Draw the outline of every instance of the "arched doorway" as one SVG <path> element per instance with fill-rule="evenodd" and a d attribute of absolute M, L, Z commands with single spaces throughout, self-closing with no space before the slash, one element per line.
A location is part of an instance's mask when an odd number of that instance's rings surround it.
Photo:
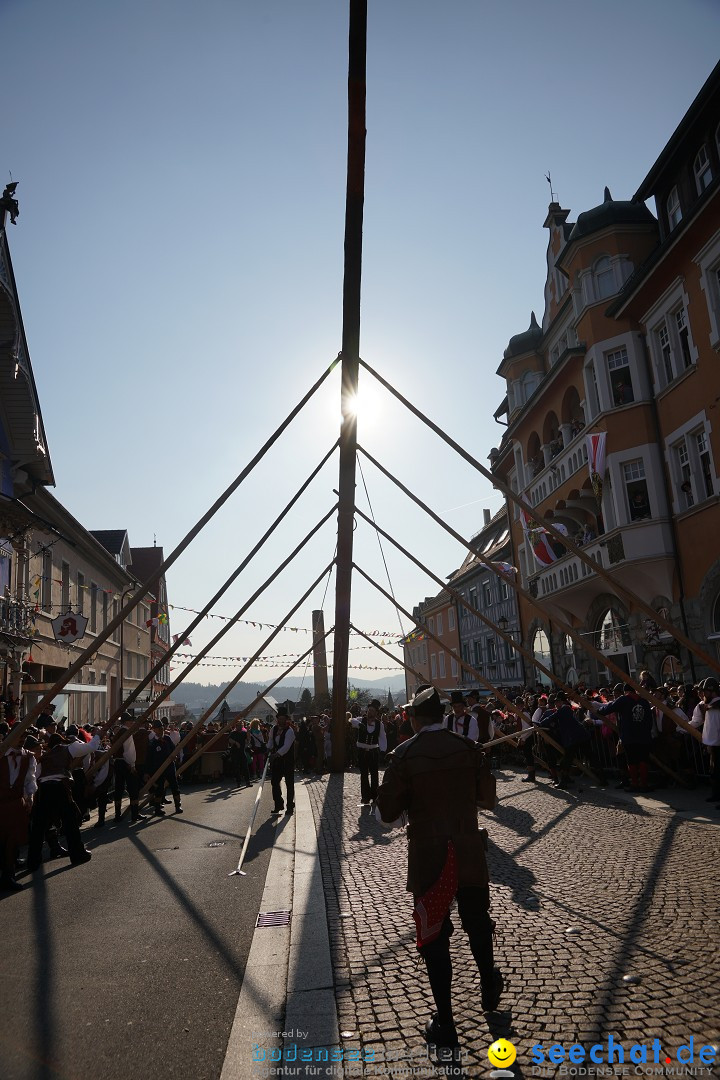
<path fill-rule="evenodd" d="M 635 672 L 635 665 L 633 649 L 628 624 L 623 622 L 620 615 L 614 608 L 610 607 L 601 615 L 596 628 L 596 647 L 613 661 L 615 665 L 627 674 Z M 600 668 L 599 678 L 605 677 L 609 683 L 614 683 L 617 678 L 617 674 L 606 668 Z"/>
<path fill-rule="evenodd" d="M 553 670 L 552 665 L 552 658 L 550 644 L 548 637 L 544 630 L 541 628 L 535 631 L 532 643 L 532 650 L 534 657 L 550 670 Z M 544 686 L 551 686 L 552 680 L 544 672 L 535 667 L 535 677 L 536 681 Z"/>

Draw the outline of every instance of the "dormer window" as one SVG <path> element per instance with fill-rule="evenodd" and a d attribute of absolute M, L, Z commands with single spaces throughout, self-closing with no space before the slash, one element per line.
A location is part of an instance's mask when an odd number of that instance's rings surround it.
<path fill-rule="evenodd" d="M 609 257 L 606 256 L 598 260 L 595 266 L 595 272 L 596 294 L 599 300 L 612 295 L 616 291 L 614 271 Z"/>
<path fill-rule="evenodd" d="M 697 153 L 694 163 L 694 172 L 698 193 L 701 194 L 708 187 L 712 180 L 712 171 L 708 153 L 707 146 L 703 145 Z"/>
<path fill-rule="evenodd" d="M 677 187 L 674 187 L 670 193 L 667 200 L 667 210 L 668 222 L 670 230 L 674 229 L 678 225 L 682 218 L 682 212 Z"/>

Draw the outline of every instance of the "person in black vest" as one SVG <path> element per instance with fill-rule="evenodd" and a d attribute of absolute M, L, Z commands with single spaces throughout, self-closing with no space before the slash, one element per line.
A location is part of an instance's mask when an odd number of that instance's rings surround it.
<path fill-rule="evenodd" d="M 170 736 L 165 733 L 162 722 L 158 719 L 153 719 L 151 723 L 151 732 L 148 742 L 146 762 L 146 769 L 148 776 L 152 776 L 170 756 L 175 748 L 175 744 Z M 156 815 L 163 816 L 165 812 L 163 806 L 165 782 L 167 782 L 172 792 L 174 800 L 176 814 L 182 814 L 180 795 L 174 759 L 158 777 L 151 789 L 151 799 L 153 811 Z"/>
<path fill-rule="evenodd" d="M 19 847 L 27 842 L 30 809 L 37 786 L 36 779 L 36 759 L 27 749 L 13 748 L 0 757 L 0 890 L 17 891 L 22 889 L 22 885 L 15 880 L 16 858 Z M 0 739 L 5 738 L 11 729 L 3 722 L 0 726 Z"/>
<path fill-rule="evenodd" d="M 114 797 L 115 823 L 120 822 L 122 817 L 122 800 L 126 787 L 129 796 L 131 813 L 131 823 L 146 819 L 146 815 L 141 814 L 139 810 L 140 773 L 137 767 L 137 749 L 135 739 L 129 733 L 129 726 L 133 721 L 133 715 L 127 712 L 121 717 L 121 726 L 114 734 L 113 741 L 124 735 L 125 740 L 115 751 L 113 755 L 114 775 Z"/>
<path fill-rule="evenodd" d="M 236 720 L 228 737 L 229 741 L 230 765 L 233 776 L 238 784 L 243 780 L 247 788 L 251 786 L 248 760 L 246 755 L 247 733 L 243 720 Z"/>
<path fill-rule="evenodd" d="M 67 744 L 62 736 L 57 733 L 50 737 L 49 748 L 42 756 L 40 764 L 40 775 L 31 819 L 27 866 L 29 871 L 35 872 L 41 865 L 43 843 L 47 829 L 59 817 L 63 826 L 71 863 L 77 865 L 89 861 L 92 855 L 84 846 L 80 833 L 80 812 L 72 796 L 71 767 L 80 758 L 99 749 L 102 743 L 96 734 L 88 743 L 74 742 Z"/>
<path fill-rule="evenodd" d="M 451 691 L 450 698 L 452 710 L 445 719 L 445 725 L 448 730 L 477 742 L 479 738 L 479 728 L 477 719 L 471 713 L 466 710 L 466 703 L 462 690 Z"/>
<path fill-rule="evenodd" d="M 278 709 L 276 720 L 270 732 L 269 745 L 271 756 L 271 786 L 274 802 L 274 813 L 280 813 L 285 808 L 281 788 L 281 780 L 285 779 L 287 804 L 286 817 L 294 813 L 294 753 L 295 733 L 290 724 L 287 708 L 281 705 Z"/>
<path fill-rule="evenodd" d="M 361 778 L 361 805 L 370 805 L 377 796 L 379 781 L 378 773 L 379 765 L 379 754 L 387 752 L 387 741 L 384 727 L 379 718 L 380 704 L 379 700 L 374 700 L 368 705 L 365 717 L 353 717 L 352 724 L 357 730 L 357 752 Z"/>

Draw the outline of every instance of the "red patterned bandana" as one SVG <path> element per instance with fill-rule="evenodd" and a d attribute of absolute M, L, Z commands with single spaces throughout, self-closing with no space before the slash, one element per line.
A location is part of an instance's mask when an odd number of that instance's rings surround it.
<path fill-rule="evenodd" d="M 417 930 L 416 944 L 418 949 L 436 939 L 448 914 L 458 888 L 457 860 L 453 843 L 449 839 L 447 857 L 440 877 L 424 895 L 416 898 L 413 914 Z"/>

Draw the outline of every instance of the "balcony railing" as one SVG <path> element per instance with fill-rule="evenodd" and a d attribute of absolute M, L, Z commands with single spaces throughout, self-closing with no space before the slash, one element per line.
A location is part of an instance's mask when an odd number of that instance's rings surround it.
<path fill-rule="evenodd" d="M 549 495 L 573 475 L 587 466 L 587 449 L 585 441 L 585 429 L 575 436 L 567 446 L 538 471 L 529 490 L 529 501 L 533 507 L 544 501 Z"/>
<path fill-rule="evenodd" d="M 29 636 L 32 626 L 32 615 L 33 607 L 25 602 L 3 597 L 0 601 L 0 633 L 6 633 L 21 636 Z"/>
<path fill-rule="evenodd" d="M 673 558 L 672 536 L 669 521 L 647 519 L 615 529 L 586 545 L 583 550 L 596 564 L 605 569 L 627 562 L 664 557 Z M 529 577 L 528 588 L 532 595 L 541 598 L 574 586 L 588 578 L 595 578 L 595 571 L 575 555 L 570 553 L 565 555 L 540 572 Z"/>

